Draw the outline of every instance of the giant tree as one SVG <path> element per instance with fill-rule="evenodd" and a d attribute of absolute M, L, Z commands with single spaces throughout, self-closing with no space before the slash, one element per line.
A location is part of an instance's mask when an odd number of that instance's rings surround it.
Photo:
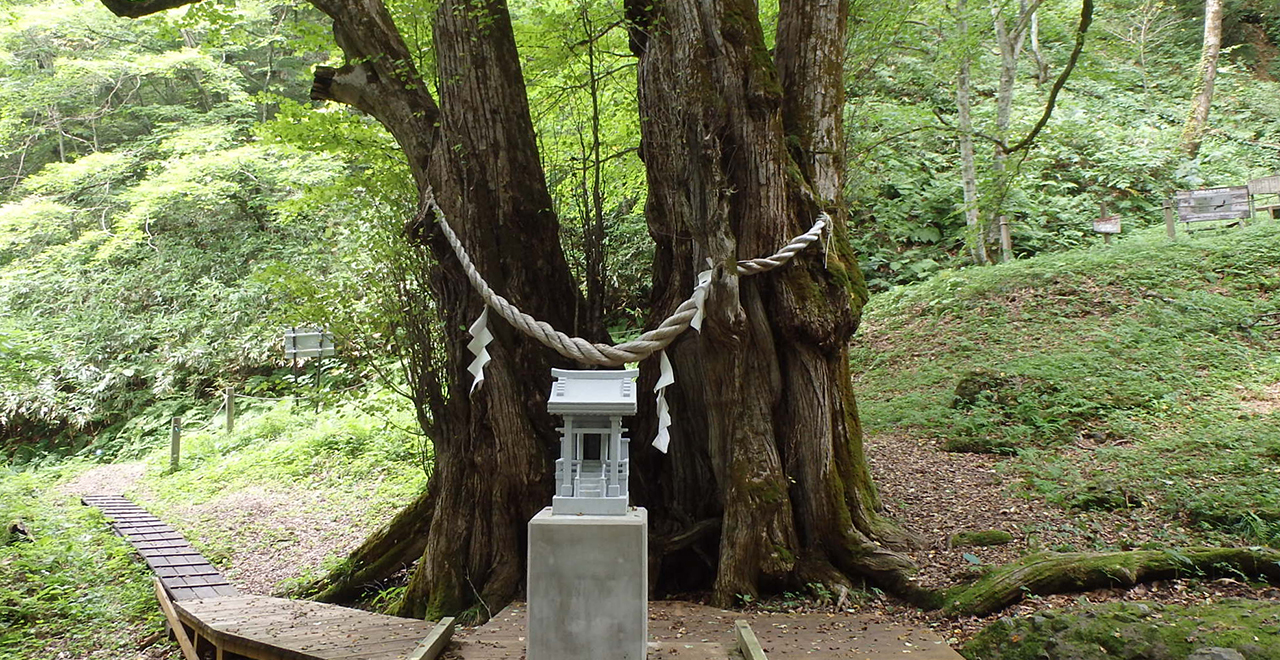
<path fill-rule="evenodd" d="M 702 333 L 685 333 L 670 349 L 679 383 L 667 391 L 676 422 L 669 456 L 635 445 L 635 503 L 651 509 L 653 583 L 710 586 L 721 603 L 766 587 L 817 582 L 848 586 L 857 575 L 894 589 L 909 589 L 910 562 L 889 548 L 907 544 L 909 537 L 883 517 L 866 463 L 845 348 L 867 297 L 855 256 L 848 251 L 843 205 L 842 64 L 849 10 L 846 0 L 783 0 L 772 53 L 753 0 L 627 0 L 625 13 L 639 67 L 640 151 L 650 183 L 645 215 L 656 246 L 651 325 L 656 325 L 691 293 L 698 272 L 711 266 L 711 281 Z M 421 424 L 435 445 L 436 467 L 425 494 L 358 550 L 325 584 L 324 599 L 343 599 L 417 559 L 400 613 L 419 616 L 466 610 L 484 617 L 517 595 L 522 586 L 525 522 L 550 499 L 556 423 L 545 411 L 551 367 L 572 364 L 499 322 L 483 389 L 469 395 L 465 326 L 483 309 L 428 208 L 437 201 L 486 281 L 514 304 L 552 325 L 596 341 L 605 338 L 600 327 L 574 327 L 575 320 L 589 318 L 566 263 L 536 146 L 510 17 L 503 0 L 440 0 L 432 27 L 437 94 L 432 94 L 382 0 L 309 0 L 329 18 L 346 64 L 316 69 L 312 97 L 347 104 L 376 118 L 395 137 L 407 158 L 422 204 L 404 233 L 420 256 L 409 295 L 445 338 L 439 346 L 427 345 L 433 333 L 420 332 L 412 381 Z M 782 269 L 748 278 L 738 272 L 737 259 L 766 255 L 811 225 L 822 211 L 830 215 L 831 250 L 811 249 Z M 117 15 L 140 16 L 197 0 L 102 0 Z M 633 428 L 638 440 L 652 436 L 652 410 L 642 410 Z M 651 386 L 657 378 L 651 359 L 642 366 L 642 383 Z"/>

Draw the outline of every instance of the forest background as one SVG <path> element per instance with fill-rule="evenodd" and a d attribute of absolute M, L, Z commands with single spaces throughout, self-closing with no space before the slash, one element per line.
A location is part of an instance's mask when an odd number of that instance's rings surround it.
<path fill-rule="evenodd" d="M 306 100 L 311 69 L 338 58 L 322 17 L 304 3 L 209 2 L 135 21 L 117 20 L 95 2 L 8 2 L 0 30 L 0 440 L 9 459 L 19 464 L 87 451 L 106 457 L 139 453 L 171 416 L 205 416 L 225 386 L 248 394 L 273 395 L 316 386 L 314 372 L 289 370 L 279 349 L 282 327 L 325 324 L 341 336 L 343 348 L 319 385 L 329 391 L 371 381 L 394 389 L 404 378 L 397 366 L 399 231 L 416 203 L 402 157 L 377 123 L 349 109 Z M 971 7 L 967 39 L 957 31 L 956 8 L 939 2 L 855 1 L 847 77 L 848 202 L 852 211 L 851 241 L 873 292 L 969 264 L 956 115 L 956 79 L 959 63 L 971 59 L 979 212 L 1009 217 L 1016 257 L 1096 243 L 1091 224 L 1103 203 L 1131 229 L 1161 223 L 1161 203 L 1177 189 L 1240 184 L 1280 169 L 1280 60 L 1276 59 L 1280 13 L 1266 0 L 1226 2 L 1224 48 L 1207 139 L 1194 159 L 1179 148 L 1200 53 L 1204 6 L 1195 2 L 1144 0 L 1100 3 L 1082 56 L 1036 143 L 1001 172 L 994 153 L 1000 62 L 989 8 Z M 510 3 L 548 178 L 574 272 L 616 340 L 635 334 L 646 309 L 651 248 L 643 222 L 644 174 L 638 158 L 634 70 L 615 5 L 601 2 Z M 1041 8 L 1019 64 L 1008 134 L 1016 140 L 1040 117 L 1050 86 L 1069 54 L 1078 24 L 1078 4 L 1048 1 Z M 430 37 L 423 6 L 391 3 L 406 36 L 421 43 Z"/>

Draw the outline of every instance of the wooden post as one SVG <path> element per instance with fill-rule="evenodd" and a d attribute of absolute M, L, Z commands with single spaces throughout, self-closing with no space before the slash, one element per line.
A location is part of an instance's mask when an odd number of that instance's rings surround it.
<path fill-rule="evenodd" d="M 180 462 L 180 447 L 181 439 L 182 421 L 180 417 L 173 417 L 171 421 L 171 471 L 178 471 Z"/>
<path fill-rule="evenodd" d="M 225 423 L 226 432 L 230 433 L 234 431 L 235 409 L 235 396 L 233 387 L 227 387 L 224 392 L 225 412 L 226 412 Z"/>
<path fill-rule="evenodd" d="M 160 607 L 169 625 L 171 632 L 178 642 L 183 656 L 187 660 L 201 660 L 196 652 L 194 644 L 188 636 L 181 620 L 178 616 L 159 578 L 153 576 L 153 584 Z M 217 656 L 222 657 L 220 648 Z"/>
<path fill-rule="evenodd" d="M 1170 240 L 1176 240 L 1175 229 L 1175 225 L 1173 213 L 1173 205 L 1172 200 L 1166 199 L 1163 203 L 1163 211 L 1167 235 Z"/>
<path fill-rule="evenodd" d="M 1012 259 L 1012 253 L 1011 234 L 1007 216 L 1002 215 L 1000 218 L 1000 234 L 1002 263 L 1009 263 Z"/>
<path fill-rule="evenodd" d="M 1100 204 L 1100 213 L 1099 218 L 1104 222 L 1108 219 L 1107 210 L 1107 205 L 1105 201 L 1101 201 Z M 1104 233 L 1104 244 L 1108 246 L 1112 244 L 1112 233 Z"/>

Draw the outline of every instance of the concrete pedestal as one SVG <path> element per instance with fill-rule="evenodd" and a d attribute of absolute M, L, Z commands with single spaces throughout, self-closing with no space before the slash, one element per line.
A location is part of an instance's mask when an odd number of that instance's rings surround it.
<path fill-rule="evenodd" d="M 622 515 L 593 515 L 553 516 L 548 506 L 529 522 L 527 660 L 644 660 L 646 656 L 647 628 L 647 512 L 642 507 Z"/>

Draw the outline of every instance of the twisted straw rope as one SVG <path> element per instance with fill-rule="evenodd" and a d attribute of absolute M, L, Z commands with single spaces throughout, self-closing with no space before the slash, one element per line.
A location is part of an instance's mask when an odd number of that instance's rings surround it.
<path fill-rule="evenodd" d="M 514 327 L 565 357 L 583 364 L 611 367 L 640 361 L 665 348 L 682 332 L 687 329 L 698 311 L 699 298 L 705 294 L 707 284 L 700 284 L 691 296 L 680 304 L 674 312 L 657 327 L 626 343 L 615 345 L 594 343 L 579 337 L 571 337 L 523 312 L 493 290 L 478 272 L 458 237 L 448 223 L 443 212 L 433 200 L 429 200 L 428 205 L 464 269 L 468 278 L 485 303 Z M 768 257 L 739 261 L 738 267 L 742 275 L 753 275 L 782 266 L 802 250 L 818 239 L 830 218 L 823 212 L 807 232 L 794 238 L 776 253 Z"/>

